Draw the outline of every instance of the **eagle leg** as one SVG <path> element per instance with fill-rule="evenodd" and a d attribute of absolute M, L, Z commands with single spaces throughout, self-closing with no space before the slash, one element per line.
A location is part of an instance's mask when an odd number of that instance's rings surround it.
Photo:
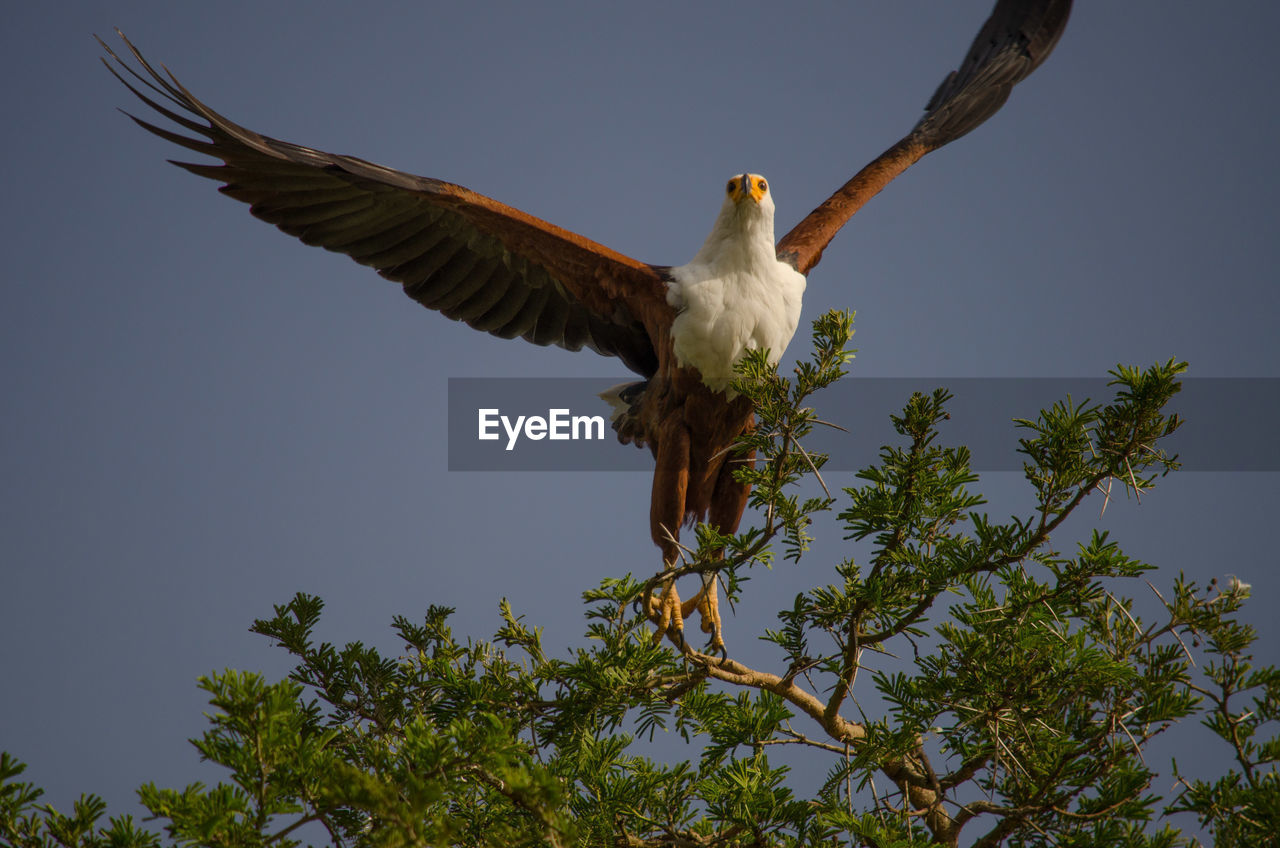
<path fill-rule="evenodd" d="M 750 486 L 735 479 L 732 473 L 737 464 L 754 462 L 754 452 L 740 458 L 735 457 L 724 463 L 717 476 L 712 500 L 708 513 L 709 523 L 723 534 L 736 533 L 749 498 Z M 701 629 L 710 636 L 708 650 L 718 652 L 724 657 L 727 653 L 722 633 L 722 623 L 718 608 L 717 572 L 704 572 L 702 589 L 689 604 L 696 605 L 701 617 Z"/>
<path fill-rule="evenodd" d="M 656 463 L 651 502 L 651 536 L 662 551 L 664 570 L 673 572 L 679 559 L 678 530 L 686 512 L 690 470 L 690 434 L 684 426 L 664 427 L 656 448 Z M 662 591 L 645 599 L 646 613 L 657 628 L 653 638 L 656 645 L 668 634 L 676 645 L 684 649 L 683 622 L 697 609 L 702 631 L 710 636 L 706 650 L 727 655 L 719 610 L 716 571 L 702 573 L 702 587 L 694 597 L 682 603 L 675 585 L 675 578 L 667 574 L 662 583 Z M 717 472 L 707 513 L 708 522 L 722 533 L 736 533 L 749 498 L 750 486 L 733 478 L 733 469 L 741 463 L 750 463 L 755 459 L 752 454 L 726 460 Z"/>
<path fill-rule="evenodd" d="M 646 604 L 646 614 L 657 628 L 653 636 L 653 644 L 658 644 L 664 636 L 670 634 L 674 642 L 683 649 L 683 622 L 697 609 L 701 618 L 701 628 L 705 633 L 713 634 L 709 649 L 716 650 L 723 655 L 725 651 L 719 628 L 718 599 L 714 588 L 715 574 L 703 575 L 703 588 L 690 600 L 681 602 L 673 578 L 664 579 L 662 593 L 649 595 Z"/>
<path fill-rule="evenodd" d="M 652 638 L 655 645 L 661 642 L 662 638 L 669 633 L 679 646 L 683 648 L 683 620 L 692 610 L 692 606 L 682 605 L 673 578 L 669 577 L 663 581 L 662 592 L 658 596 L 650 595 L 647 601 L 647 615 L 657 628 Z"/>
<path fill-rule="evenodd" d="M 690 438 L 687 429 L 680 424 L 663 428 L 660 438 L 656 440 L 656 464 L 651 497 L 651 537 L 661 550 L 665 570 L 671 572 L 679 559 L 678 533 L 684 513 L 689 480 Z M 683 648 L 683 619 L 693 608 L 683 609 L 675 585 L 675 578 L 669 575 L 664 578 L 661 596 L 646 598 L 646 613 L 658 628 L 653 637 L 655 645 L 669 632 L 677 645 Z"/>
<path fill-rule="evenodd" d="M 689 604 L 696 606 L 701 618 L 701 630 L 711 636 L 707 647 L 708 651 L 715 651 L 727 657 L 727 651 L 723 638 L 718 604 L 717 577 L 716 572 L 707 572 L 702 574 L 703 587 Z"/>

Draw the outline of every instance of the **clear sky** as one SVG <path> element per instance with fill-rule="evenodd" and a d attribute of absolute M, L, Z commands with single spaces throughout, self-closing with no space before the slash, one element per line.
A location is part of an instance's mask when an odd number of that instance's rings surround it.
<path fill-rule="evenodd" d="M 200 97 L 236 121 L 273 136 L 460 183 L 646 261 L 673 265 L 691 258 L 714 219 L 726 177 L 747 169 L 770 177 L 780 234 L 912 125 L 942 76 L 960 61 L 991 1 L 898 3 L 368 4 L 21 3 L 6 11 L 3 41 L 4 307 L 0 312 L 0 691 L 0 739 L 60 807 L 87 790 L 130 812 L 137 784 L 219 779 L 184 741 L 205 727 L 195 677 L 228 666 L 284 675 L 288 657 L 246 627 L 301 589 L 328 600 L 321 637 L 396 646 L 388 622 L 436 603 L 457 607 L 456 631 L 481 638 L 493 633 L 504 594 L 558 647 L 576 643 L 585 628 L 578 593 L 603 577 L 658 568 L 647 530 L 648 473 L 448 473 L 445 439 L 448 377 L 628 376 L 615 360 L 491 338 L 427 312 L 363 267 L 288 239 L 165 158 L 186 154 L 136 128 L 115 108 L 142 109 L 100 65 L 92 35 L 118 26 Z M 1268 0 L 1227 4 L 1132 0 L 1080 4 L 1057 51 L 980 130 L 923 160 L 854 218 L 810 277 L 804 322 L 833 307 L 857 309 L 857 376 L 1101 376 L 1116 364 L 1188 359 L 1196 376 L 1280 377 L 1276 143 L 1280 8 Z M 1060 543 L 1105 526 L 1132 556 L 1160 565 L 1157 583 L 1234 574 L 1253 585 L 1261 655 L 1280 661 L 1273 534 L 1280 475 L 1192 473 L 1168 479 L 1140 503 L 1089 504 Z M 826 581 L 834 546 L 757 578 L 725 633 L 736 654 L 767 657 L 752 636 L 771 621 L 773 600 Z M 995 515 L 1022 505 L 1020 474 L 983 475 Z M 787 359 L 808 351 L 802 334 Z"/>

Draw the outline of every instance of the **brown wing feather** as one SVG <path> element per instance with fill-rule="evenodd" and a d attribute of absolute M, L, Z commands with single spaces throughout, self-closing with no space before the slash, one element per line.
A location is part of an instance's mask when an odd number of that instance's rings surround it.
<path fill-rule="evenodd" d="M 660 270 L 460 186 L 401 172 L 352 157 L 328 153 L 266 137 L 235 124 L 200 102 L 171 75 L 163 76 L 120 34 L 145 76 L 99 41 L 120 69 L 103 62 L 143 102 L 193 135 L 167 130 L 130 115 L 143 128 L 174 143 L 224 162 L 220 165 L 174 162 L 189 171 L 224 183 L 220 191 L 249 204 L 253 214 L 306 243 L 343 253 L 403 286 L 406 293 L 429 308 L 491 334 L 577 350 L 584 346 L 621 359 L 630 368 L 648 378 L 658 368 L 653 339 L 673 319 Z"/>
<path fill-rule="evenodd" d="M 820 261 L 824 248 L 851 217 L 891 181 L 926 154 L 970 132 L 994 114 L 1006 101 L 1013 87 L 1046 60 L 1065 28 L 1071 7 L 1071 0 L 1000 0 L 975 39 L 959 69 L 948 74 L 926 106 L 926 113 L 909 134 L 876 158 L 782 238 L 777 247 L 778 257 L 805 274 Z"/>

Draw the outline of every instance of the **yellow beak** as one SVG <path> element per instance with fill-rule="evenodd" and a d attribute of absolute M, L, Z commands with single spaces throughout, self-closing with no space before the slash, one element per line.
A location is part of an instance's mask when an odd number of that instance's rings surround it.
<path fill-rule="evenodd" d="M 748 199 L 759 204 L 764 196 L 766 190 L 760 186 L 763 181 L 753 178 L 751 174 L 744 173 L 738 179 L 738 184 L 734 192 L 734 200 L 740 203 Z"/>

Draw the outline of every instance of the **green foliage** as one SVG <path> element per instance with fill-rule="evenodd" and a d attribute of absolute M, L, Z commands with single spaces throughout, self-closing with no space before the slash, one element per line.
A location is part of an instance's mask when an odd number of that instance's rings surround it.
<path fill-rule="evenodd" d="M 0 840 L 0 844 L 20 846 L 27 848 L 53 848 L 57 846 L 81 846 L 85 848 L 150 848 L 161 844 L 158 835 L 136 828 L 131 816 L 111 817 L 105 829 L 98 822 L 106 811 L 106 804 L 99 796 L 83 795 L 74 803 L 72 815 L 67 816 L 46 805 L 36 803 L 44 792 L 31 784 L 17 780 L 27 767 L 4 752 L 0 752 Z"/>
<path fill-rule="evenodd" d="M 1273 666 L 1254 669 L 1249 651 L 1256 638 L 1253 628 L 1231 619 L 1250 595 L 1250 586 L 1233 577 L 1222 590 L 1213 581 L 1204 594 L 1196 591 L 1195 585 L 1179 582 L 1169 606 L 1172 615 L 1186 622 L 1197 647 L 1202 646 L 1211 659 L 1204 669 L 1205 684 L 1191 687 L 1211 705 L 1202 723 L 1229 745 L 1238 768 L 1212 781 L 1184 776 L 1174 763 L 1174 771 L 1183 789 L 1170 811 L 1196 813 L 1201 823 L 1211 828 L 1217 848 L 1261 848 L 1280 845 L 1280 775 L 1274 765 L 1280 757 L 1280 670 Z M 1259 734 L 1270 732 L 1269 738 L 1259 738 Z"/>
<path fill-rule="evenodd" d="M 803 450 L 802 441 L 821 422 L 805 401 L 845 373 L 852 316 L 833 313 L 815 322 L 815 356 L 784 380 L 759 355 L 747 358 L 737 387 L 757 404 L 758 426 L 743 442 L 759 462 L 738 472 L 751 482 L 758 525 L 732 537 L 702 527 L 681 573 L 715 572 L 738 596 L 752 567 L 805 556 L 814 515 L 836 509 L 849 546 L 826 583 L 795 594 L 762 637 L 781 654 L 775 670 L 655 643 L 637 603 L 654 580 L 611 578 L 585 593 L 589 641 L 564 657 L 548 656 L 540 637 L 504 600 L 491 642 L 456 636 L 446 607 L 392 622 L 404 649 L 392 657 L 357 642 L 340 647 L 316 639 L 323 603 L 301 593 L 252 627 L 293 655 L 297 666 L 284 682 L 228 669 L 199 681 L 213 705 L 209 729 L 194 743 L 201 757 L 226 769 L 226 781 L 177 790 L 145 785 L 138 794 L 163 833 L 139 829 L 128 817 L 108 819 L 101 799 L 84 795 L 68 817 L 46 806 L 12 757 L 0 756 L 0 843 L 21 846 L 293 845 L 319 841 L 342 846 L 459 845 L 580 845 L 1151 846 L 1186 844 L 1166 816 L 1190 813 L 1224 846 L 1274 845 L 1279 828 L 1280 670 L 1252 665 L 1253 631 L 1235 619 L 1250 590 L 1238 581 L 1203 589 L 1179 579 L 1151 621 L 1139 616 L 1130 589 L 1151 572 L 1103 532 L 1063 553 L 1050 544 L 1051 535 L 1090 494 L 1144 493 L 1177 464 L 1159 445 L 1180 423 L 1163 408 L 1177 393 L 1181 363 L 1113 371 L 1115 397 L 1106 404 L 1062 402 L 1021 423 L 1025 473 L 1036 506 L 1000 521 L 984 513 L 966 448 L 942 445 L 938 429 L 951 395 L 944 389 L 911 397 L 893 423 L 900 438 L 837 499 L 820 479 L 825 458 Z M 1152 786 L 1162 765 L 1145 756 L 1150 740 L 1195 715 L 1232 751 L 1237 766 L 1224 776 L 1178 776 L 1177 797 L 1164 800 Z M 779 745 L 801 750 L 828 775 L 816 792 L 801 796 L 775 753 Z M 671 764 L 646 756 L 646 742 L 660 732 L 688 741 L 688 755 Z M 796 484 L 817 478 L 824 494 L 802 498 Z"/>

